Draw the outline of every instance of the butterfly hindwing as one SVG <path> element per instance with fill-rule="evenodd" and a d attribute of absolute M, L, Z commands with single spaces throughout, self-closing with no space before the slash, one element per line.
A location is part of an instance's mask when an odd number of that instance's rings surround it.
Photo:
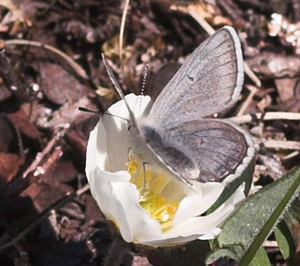
<path fill-rule="evenodd" d="M 235 173 L 238 166 L 242 164 L 244 158 L 252 155 L 249 146 L 254 146 L 250 139 L 243 130 L 225 121 L 214 119 L 201 119 L 184 123 L 172 128 L 162 131 L 158 129 L 151 134 L 156 134 L 156 138 L 145 136 L 148 143 L 155 151 L 174 171 L 187 180 L 192 180 L 203 182 L 221 181 L 227 176 Z M 150 130 L 149 127 L 147 130 L 149 135 Z"/>

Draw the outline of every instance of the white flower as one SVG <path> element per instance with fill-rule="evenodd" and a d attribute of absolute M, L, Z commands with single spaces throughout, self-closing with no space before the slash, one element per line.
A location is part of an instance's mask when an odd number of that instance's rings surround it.
<path fill-rule="evenodd" d="M 172 178 L 160 175 L 153 169 L 146 169 L 146 174 L 143 170 L 142 163 L 128 153 L 130 149 L 130 137 L 127 120 L 128 112 L 123 101 L 120 101 L 110 107 L 108 112 L 116 116 L 104 115 L 90 135 L 87 151 L 86 173 L 92 194 L 104 215 L 117 225 L 123 238 L 126 242 L 132 242 L 156 247 L 174 245 L 197 239 L 213 239 L 221 231 L 220 227 L 224 221 L 232 212 L 238 203 L 244 199 L 244 183 L 237 189 L 226 202 L 209 215 L 199 216 L 212 206 L 223 190 L 226 182 L 220 182 L 200 183 L 197 193 L 193 190 L 188 191 L 180 186 L 179 182 L 174 182 Z M 151 99 L 147 96 L 136 96 L 132 94 L 125 96 L 137 119 L 147 113 L 151 105 Z"/>

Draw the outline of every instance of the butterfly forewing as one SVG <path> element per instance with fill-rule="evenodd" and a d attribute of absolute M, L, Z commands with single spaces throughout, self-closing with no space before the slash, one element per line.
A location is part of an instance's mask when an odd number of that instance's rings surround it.
<path fill-rule="evenodd" d="M 163 90 L 155 102 L 149 115 L 149 119 L 158 127 L 172 127 L 180 123 L 196 119 L 219 112 L 230 107 L 234 103 L 235 103 L 242 88 L 243 78 L 243 62 L 241 49 L 239 40 L 237 35 L 233 28 L 229 27 L 224 27 L 206 40 L 191 54 L 187 60 Z"/>

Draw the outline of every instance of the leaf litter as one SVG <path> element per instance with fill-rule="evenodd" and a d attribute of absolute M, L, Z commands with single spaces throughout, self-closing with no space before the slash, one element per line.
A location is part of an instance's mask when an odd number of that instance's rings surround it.
<path fill-rule="evenodd" d="M 175 1 L 131 1 L 126 21 L 122 58 L 123 70 L 119 61 L 118 41 L 122 12 L 120 1 L 83 1 L 79 0 L 46 2 L 39 0 L 5 0 L 0 6 L 0 191 L 1 261 L 6 265 L 98 265 L 108 263 L 118 244 L 114 226 L 104 218 L 87 190 L 84 170 L 85 164 L 85 150 L 89 132 L 95 125 L 101 115 L 80 112 L 75 108 L 80 106 L 103 113 L 116 99 L 101 60 L 101 51 L 112 61 L 112 66 L 124 91 L 139 93 L 143 79 L 142 75 L 145 64 L 149 63 L 148 78 L 145 91 L 155 98 L 183 60 L 207 35 L 195 20 L 188 14 L 170 7 L 183 4 Z M 263 3 L 257 0 L 198 1 L 202 15 L 212 27 L 217 28 L 229 23 L 239 31 L 243 47 L 245 60 L 261 81 L 261 87 L 256 87 L 240 115 L 270 112 L 298 113 L 300 108 L 300 65 L 298 56 L 299 46 L 299 6 L 293 0 L 289 6 L 285 1 L 268 0 Z M 258 151 L 254 181 L 256 186 L 263 186 L 279 178 L 292 169 L 299 166 L 300 150 L 288 142 L 300 143 L 300 127 L 299 120 L 278 119 L 264 120 L 263 114 L 260 119 L 251 119 L 244 126 L 255 136 Z M 136 249 L 113 260 L 116 265 L 165 265 L 167 257 L 159 252 L 149 252 L 148 260 Z M 235 116 L 250 94 L 247 88 L 254 83 L 246 77 L 243 97 L 229 115 Z M 201 265 L 201 257 L 193 251 L 194 247 L 188 244 L 184 247 L 195 265 Z M 175 248 L 171 252 L 173 261 L 178 256 L 183 265 L 192 265 L 190 261 L 180 257 Z M 280 263 L 280 257 L 273 255 L 273 263 Z M 278 20 L 273 14 L 280 14 L 282 19 Z M 37 43 L 22 43 L 21 40 L 26 40 Z"/>

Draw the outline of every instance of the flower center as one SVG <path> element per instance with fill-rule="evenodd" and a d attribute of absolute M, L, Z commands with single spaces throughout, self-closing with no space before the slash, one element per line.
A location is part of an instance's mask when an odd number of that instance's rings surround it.
<path fill-rule="evenodd" d="M 151 217 L 159 222 L 161 226 L 163 232 L 164 232 L 172 228 L 172 222 L 174 218 L 180 202 L 185 196 L 182 188 L 175 182 L 173 178 L 164 174 L 155 172 L 154 168 L 143 164 L 142 162 L 130 155 L 127 165 L 128 172 L 131 174 L 131 178 L 130 182 L 134 184 L 137 188 L 140 196 L 139 203 L 142 208 L 149 213 Z"/>

